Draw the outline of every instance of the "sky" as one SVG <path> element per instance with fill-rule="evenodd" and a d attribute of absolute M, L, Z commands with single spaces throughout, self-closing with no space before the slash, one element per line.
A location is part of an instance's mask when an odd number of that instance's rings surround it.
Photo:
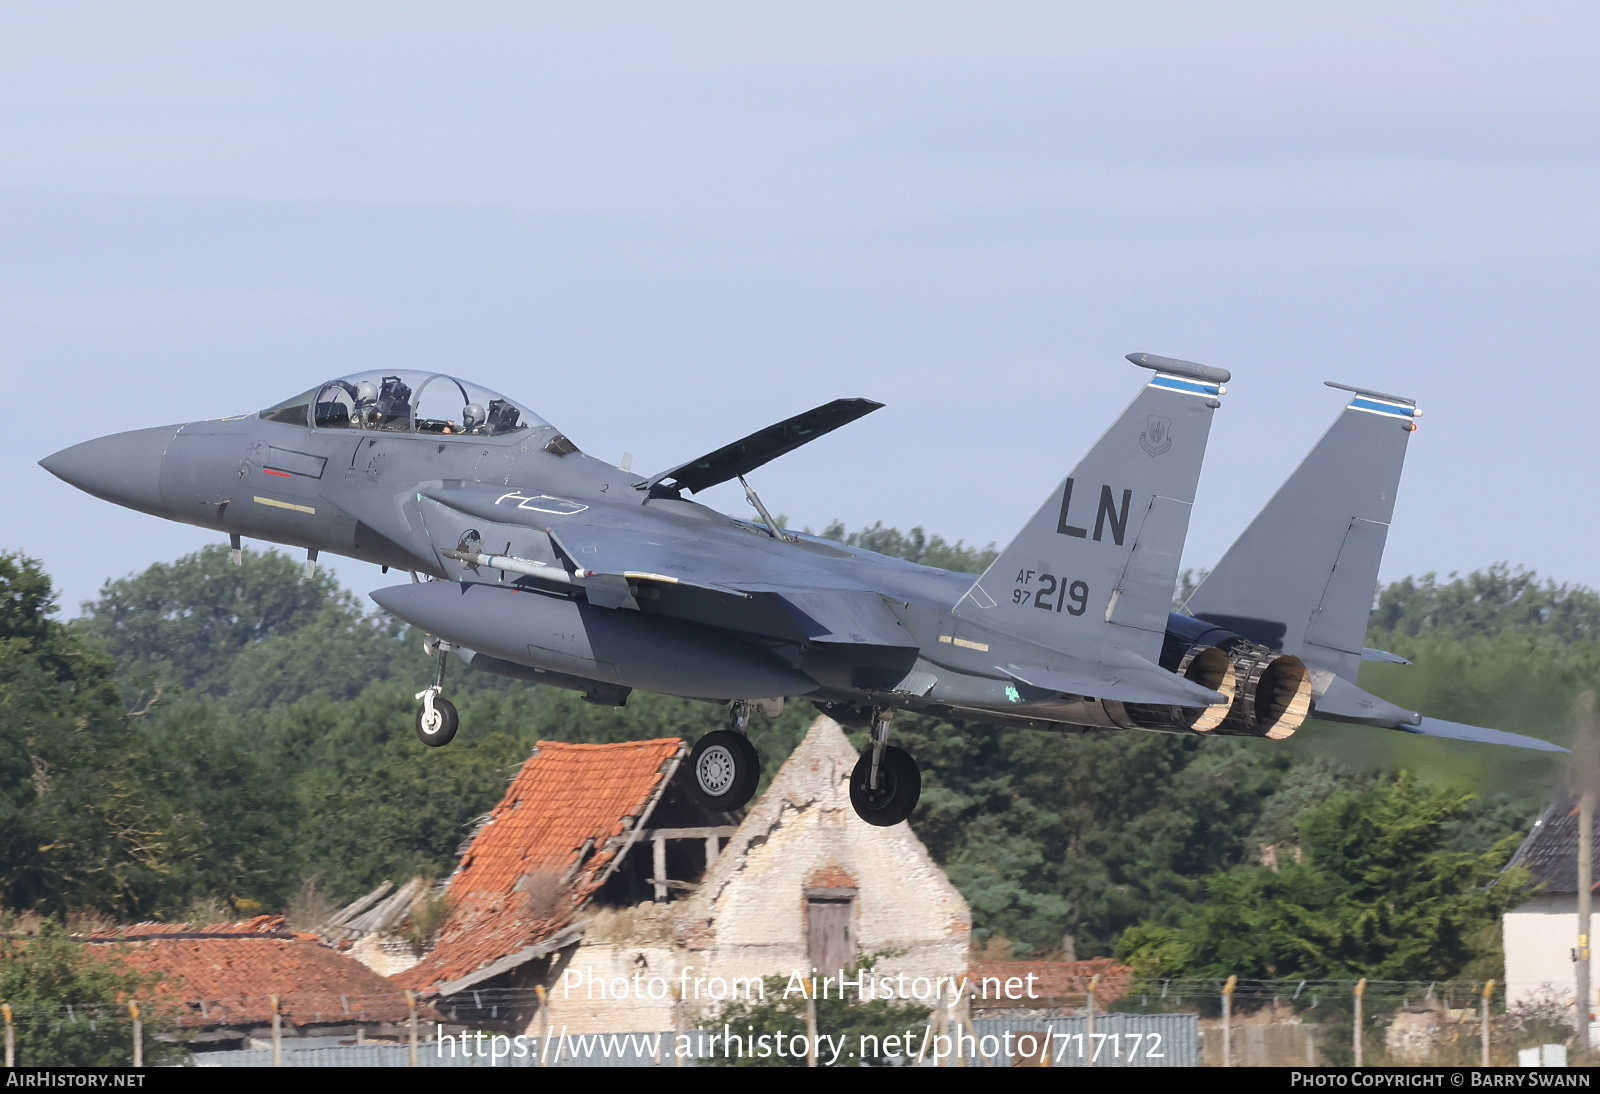
<path fill-rule="evenodd" d="M 1235 376 L 1215 421 L 1184 563 L 1211 565 L 1344 406 L 1326 379 L 1412 396 L 1426 412 L 1412 440 L 1382 576 L 1473 570 L 1504 559 L 1561 580 L 1600 586 L 1595 458 L 1600 234 L 1600 9 L 1593 5 L 1170 3 L 329 3 L 11 5 L 0 8 L 0 392 L 10 413 L 0 437 L 0 545 L 43 560 L 69 613 L 110 580 L 223 539 L 79 494 L 35 465 L 53 450 L 105 433 L 262 409 L 332 376 L 377 368 L 439 369 L 504 392 L 558 425 L 586 452 L 652 474 L 832 397 L 869 396 L 887 408 L 754 473 L 751 484 L 795 526 L 919 525 L 953 540 L 1006 543 L 1149 375 L 1122 360 L 1137 350 L 1223 366 Z M 392 582 L 371 565 L 332 562 L 360 593 Z M 749 513 L 736 485 L 699 496 L 727 512 Z"/>

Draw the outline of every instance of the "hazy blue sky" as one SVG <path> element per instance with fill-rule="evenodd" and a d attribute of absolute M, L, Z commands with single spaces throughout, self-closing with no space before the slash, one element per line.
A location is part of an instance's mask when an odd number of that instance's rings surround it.
<path fill-rule="evenodd" d="M 831 397 L 861 394 L 890 404 L 870 418 L 756 473 L 752 481 L 796 525 L 882 520 L 982 542 L 1008 539 L 1144 380 L 1121 356 L 1138 349 L 1231 368 L 1235 378 L 1216 421 L 1186 556 L 1190 565 L 1211 564 L 1343 405 L 1325 378 L 1416 396 L 1426 413 L 1413 440 L 1383 576 L 1519 561 L 1558 578 L 1600 585 L 1595 474 L 1600 225 L 1600 9 L 1592 4 L 1237 4 L 406 4 L 9 4 L 0 9 L 0 370 L 8 422 L 0 437 L 0 544 L 44 559 L 72 607 L 115 577 L 219 538 L 89 499 L 34 466 L 48 452 L 106 432 L 259 409 L 331 376 L 376 367 L 439 368 L 502 390 L 558 424 L 586 451 L 651 473 Z M 387 582 L 374 568 L 343 561 L 339 573 L 361 591 Z M 744 500 L 722 486 L 711 502 L 743 514 Z"/>

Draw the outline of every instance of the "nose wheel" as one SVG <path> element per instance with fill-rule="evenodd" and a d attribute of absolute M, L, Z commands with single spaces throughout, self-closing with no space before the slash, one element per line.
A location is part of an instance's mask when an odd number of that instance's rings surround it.
<path fill-rule="evenodd" d="M 459 715 L 453 703 L 442 697 L 446 655 L 450 646 L 438 640 L 430 638 L 424 644 L 425 650 L 438 658 L 435 683 L 414 696 L 423 704 L 417 715 L 415 726 L 418 739 L 430 747 L 443 746 L 453 739 L 459 727 Z"/>
<path fill-rule="evenodd" d="M 874 711 L 872 727 L 872 743 L 861 754 L 850 778 L 850 795 L 853 808 L 864 821 L 875 826 L 888 827 L 906 820 L 912 813 L 920 797 L 921 779 L 917 764 L 907 751 L 887 744 L 893 712 L 889 710 Z"/>

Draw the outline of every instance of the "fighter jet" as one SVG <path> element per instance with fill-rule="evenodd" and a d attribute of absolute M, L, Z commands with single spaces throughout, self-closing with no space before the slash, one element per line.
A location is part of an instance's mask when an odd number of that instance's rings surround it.
<path fill-rule="evenodd" d="M 1260 736 L 1286 736 L 1323 702 L 1331 715 L 1371 713 L 1368 722 L 1418 728 L 1399 708 L 1359 708 L 1338 665 L 1318 661 L 1299 636 L 1271 631 L 1271 612 L 1231 601 L 1235 591 L 1214 575 L 1185 615 L 1168 611 L 1212 417 L 1230 375 L 1224 370 L 1144 353 L 1128 358 L 1154 375 L 982 576 L 945 572 L 778 527 L 745 475 L 882 406 L 867 399 L 837 399 L 647 478 L 583 453 L 559 429 L 510 399 L 449 376 L 399 370 L 364 373 L 326 382 L 259 413 L 121 433 L 80 444 L 39 461 L 50 472 L 99 498 L 229 535 L 237 564 L 245 536 L 306 548 L 308 574 L 324 550 L 410 573 L 410 581 L 372 593 L 379 605 L 421 630 L 437 663 L 432 684 L 418 693 L 417 736 L 429 746 L 444 746 L 458 730 L 458 713 L 442 692 L 449 654 L 476 670 L 579 691 L 591 702 L 620 706 L 635 688 L 728 705 L 729 727 L 702 736 L 689 757 L 693 791 L 712 809 L 735 810 L 752 796 L 761 764 L 746 734 L 753 711 L 774 717 L 787 697 L 804 697 L 838 720 L 872 731 L 849 782 L 853 808 L 869 823 L 888 826 L 909 817 L 921 791 L 915 759 L 888 741 L 895 711 L 905 709 L 1046 728 L 1105 727 Z M 760 520 L 736 519 L 683 497 L 737 479 Z"/>

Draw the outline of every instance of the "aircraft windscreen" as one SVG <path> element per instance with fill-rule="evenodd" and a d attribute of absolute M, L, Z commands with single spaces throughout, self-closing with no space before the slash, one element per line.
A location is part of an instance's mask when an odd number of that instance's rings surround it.
<path fill-rule="evenodd" d="M 549 424 L 525 408 L 489 390 L 445 375 L 403 370 L 365 372 L 333 380 L 260 413 L 262 419 L 297 425 L 311 424 L 317 429 L 355 429 L 451 436 L 502 436 Z"/>

